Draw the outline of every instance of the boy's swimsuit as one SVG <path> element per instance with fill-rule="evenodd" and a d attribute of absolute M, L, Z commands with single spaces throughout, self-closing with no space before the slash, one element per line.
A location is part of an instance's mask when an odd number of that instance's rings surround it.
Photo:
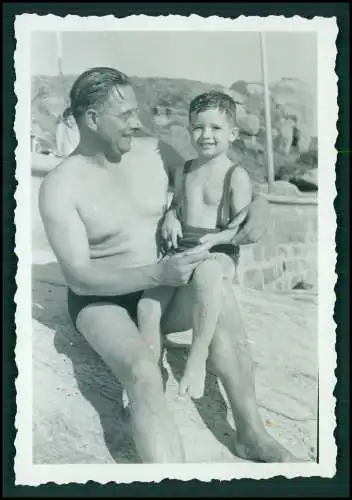
<path fill-rule="evenodd" d="M 129 314 L 132 320 L 136 322 L 137 318 L 137 306 L 140 299 L 142 297 L 143 291 L 136 292 L 128 294 L 111 296 L 83 296 L 75 294 L 71 289 L 68 289 L 68 311 L 75 328 L 78 314 L 83 309 L 90 304 L 107 303 L 116 305 L 125 309 Z M 237 165 L 230 168 L 225 177 L 223 194 L 221 203 L 219 209 L 218 223 L 216 229 L 203 228 L 188 226 L 182 223 L 183 234 L 183 238 L 179 239 L 179 247 L 177 251 L 182 251 L 197 246 L 200 238 L 206 234 L 218 232 L 226 228 L 231 219 L 230 198 L 230 179 L 233 171 Z M 231 244 L 221 244 L 213 247 L 209 252 L 219 252 L 230 256 L 233 260 L 236 267 L 237 267 L 239 256 L 239 247 Z M 178 186 L 175 185 L 175 190 L 178 190 L 178 194 L 182 196 L 184 188 L 184 175 L 182 175 Z M 191 161 L 185 163 L 182 174 L 189 172 Z M 178 216 L 182 222 L 182 207 L 178 207 Z"/>
<path fill-rule="evenodd" d="M 199 243 L 199 239 L 206 234 L 219 232 L 225 229 L 233 218 L 231 212 L 231 177 L 233 172 L 238 165 L 233 165 L 228 171 L 225 176 L 221 201 L 218 210 L 218 218 L 216 228 L 212 229 L 186 225 L 183 221 L 182 206 L 182 202 L 178 204 L 177 211 L 177 216 L 181 222 L 183 237 L 178 239 L 178 247 L 177 252 L 181 252 L 187 249 L 196 247 Z M 239 246 L 228 243 L 217 245 L 211 248 L 210 253 L 223 253 L 232 258 L 236 268 L 238 264 L 240 251 Z M 175 193 L 178 199 L 184 200 L 185 176 L 190 170 L 192 160 L 185 163 L 182 173 L 175 178 Z"/>

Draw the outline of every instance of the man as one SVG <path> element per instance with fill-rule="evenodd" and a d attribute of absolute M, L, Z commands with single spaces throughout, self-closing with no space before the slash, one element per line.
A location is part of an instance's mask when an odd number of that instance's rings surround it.
<path fill-rule="evenodd" d="M 68 285 L 68 304 L 70 315 L 75 326 L 111 369 L 127 392 L 130 404 L 133 435 L 138 452 L 144 462 L 157 463 L 185 462 L 185 458 L 180 435 L 166 404 L 161 373 L 153 354 L 141 337 L 135 323 L 136 307 L 142 290 L 163 285 L 178 287 L 177 292 L 162 320 L 162 330 L 166 333 L 189 330 L 191 322 L 189 289 L 187 285 L 193 271 L 208 255 L 208 250 L 200 248 L 195 252 L 184 252 L 157 262 L 157 248 L 156 231 L 167 205 L 168 177 L 161 166 L 137 164 L 130 169 L 120 158 L 130 150 L 133 133 L 140 127 L 136 97 L 127 76 L 112 68 L 93 68 L 80 75 L 72 87 L 70 95 L 72 112 L 80 130 L 80 142 L 74 153 L 44 178 L 39 195 L 40 211 L 47 235 Z M 228 293 L 228 287 L 224 286 L 221 311 L 217 329 L 212 342 L 209 356 L 213 371 L 219 376 L 227 393 L 235 419 L 238 438 L 236 445 L 237 454 L 248 459 L 270 462 L 295 460 L 291 454 L 272 438 L 264 428 L 257 410 L 254 385 L 253 365 L 234 293 Z M 258 198 L 251 206 L 247 225 L 237 236 L 236 242 L 240 244 L 257 240 L 263 231 L 265 203 Z"/>

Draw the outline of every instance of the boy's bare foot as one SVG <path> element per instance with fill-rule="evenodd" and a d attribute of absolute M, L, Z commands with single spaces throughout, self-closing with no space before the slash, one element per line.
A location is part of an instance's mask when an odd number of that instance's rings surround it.
<path fill-rule="evenodd" d="M 129 406 L 129 399 L 127 393 L 128 392 L 124 389 L 123 388 L 122 399 L 122 405 L 124 410 L 127 410 Z"/>
<path fill-rule="evenodd" d="M 192 353 L 186 364 L 185 372 L 180 382 L 179 387 L 179 394 L 182 396 L 188 395 L 190 397 L 196 399 L 200 399 L 204 393 L 206 373 L 206 359 L 200 356 L 192 356 Z"/>
<path fill-rule="evenodd" d="M 235 451 L 237 456 L 244 459 L 259 462 L 275 463 L 290 462 L 306 462 L 307 460 L 296 457 L 288 450 L 278 442 L 264 429 L 260 434 L 252 434 L 246 437 L 242 436 L 239 436 L 235 445 Z"/>

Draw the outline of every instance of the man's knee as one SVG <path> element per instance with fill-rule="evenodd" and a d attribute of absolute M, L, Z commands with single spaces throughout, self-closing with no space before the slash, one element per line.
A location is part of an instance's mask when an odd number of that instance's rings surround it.
<path fill-rule="evenodd" d="M 149 354 L 144 357 L 136 361 L 129 371 L 129 381 L 127 381 L 127 391 L 136 394 L 154 394 L 163 390 L 161 373 L 156 361 Z"/>
<path fill-rule="evenodd" d="M 160 320 L 161 316 L 161 307 L 160 303 L 156 300 L 152 298 L 147 297 L 143 297 L 138 303 L 137 308 L 137 314 L 139 319 L 146 320 Z"/>

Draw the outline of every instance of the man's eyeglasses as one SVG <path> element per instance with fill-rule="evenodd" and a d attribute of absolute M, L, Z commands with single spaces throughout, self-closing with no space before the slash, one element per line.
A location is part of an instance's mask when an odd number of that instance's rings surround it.
<path fill-rule="evenodd" d="M 139 111 L 138 109 L 136 110 L 130 110 L 120 114 L 116 113 L 112 115 L 114 116 L 121 119 L 127 123 L 131 120 L 138 120 L 139 122 Z"/>

